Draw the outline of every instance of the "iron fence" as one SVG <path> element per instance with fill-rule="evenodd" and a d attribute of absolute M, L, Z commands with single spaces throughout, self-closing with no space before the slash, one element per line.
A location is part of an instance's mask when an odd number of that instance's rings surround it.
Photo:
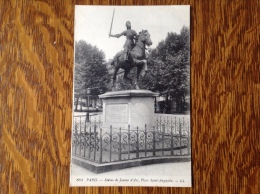
<path fill-rule="evenodd" d="M 149 128 L 145 126 L 142 128 L 133 128 L 129 125 L 127 129 L 121 129 L 123 128 L 116 129 L 111 126 L 107 129 L 102 128 L 102 120 L 95 120 L 90 122 L 86 122 L 85 116 L 78 116 L 74 117 L 72 141 L 72 155 L 75 156 L 81 157 L 90 161 L 99 163 L 103 163 L 119 161 L 123 161 L 141 158 L 171 156 L 190 155 L 190 123 L 189 119 L 175 117 L 164 119 L 160 118 L 156 119 L 153 128 Z"/>

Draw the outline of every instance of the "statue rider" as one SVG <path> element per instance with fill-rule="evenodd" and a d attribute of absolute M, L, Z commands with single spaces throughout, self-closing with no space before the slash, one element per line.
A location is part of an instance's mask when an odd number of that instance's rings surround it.
<path fill-rule="evenodd" d="M 127 20 L 126 25 L 127 30 L 124 31 L 120 34 L 113 35 L 109 34 L 109 36 L 118 38 L 122 36 L 122 35 L 126 36 L 126 41 L 123 47 L 124 49 L 124 58 L 126 62 L 128 59 L 128 52 L 135 46 L 135 42 L 137 39 L 137 35 L 136 31 L 131 29 L 131 24 L 129 20 L 128 22 Z"/>

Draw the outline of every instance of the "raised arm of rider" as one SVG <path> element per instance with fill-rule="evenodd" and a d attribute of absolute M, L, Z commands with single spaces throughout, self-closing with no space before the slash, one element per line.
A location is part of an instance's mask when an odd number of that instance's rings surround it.
<path fill-rule="evenodd" d="M 126 34 L 126 30 L 122 32 L 122 33 L 114 35 L 109 35 L 112 37 L 117 37 L 118 38 Z"/>
<path fill-rule="evenodd" d="M 120 34 L 113 35 L 111 34 L 110 33 L 110 37 L 114 37 L 119 38 L 120 36 Z"/>

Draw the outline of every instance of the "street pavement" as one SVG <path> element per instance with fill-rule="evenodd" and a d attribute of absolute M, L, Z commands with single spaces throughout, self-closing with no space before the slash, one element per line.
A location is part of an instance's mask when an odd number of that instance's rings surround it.
<path fill-rule="evenodd" d="M 76 165 L 72 163 L 71 166 L 71 174 L 72 176 L 83 175 L 81 174 L 87 175 L 104 176 L 104 175 L 108 176 L 112 176 L 117 175 L 115 176 L 127 175 L 131 176 L 132 175 L 139 175 L 137 174 L 148 176 L 165 176 L 169 175 L 180 176 L 190 176 L 191 172 L 191 162 L 180 162 L 176 163 L 167 163 L 148 165 L 142 166 L 123 169 L 103 173 L 98 175 L 84 168 Z"/>
<path fill-rule="evenodd" d="M 171 163 L 157 164 L 135 167 L 118 170 L 96 174 L 92 172 L 74 164 L 71 164 L 70 185 L 73 186 L 147 186 L 174 187 L 189 187 L 192 185 L 191 166 L 191 162 L 180 162 L 178 163 Z"/>

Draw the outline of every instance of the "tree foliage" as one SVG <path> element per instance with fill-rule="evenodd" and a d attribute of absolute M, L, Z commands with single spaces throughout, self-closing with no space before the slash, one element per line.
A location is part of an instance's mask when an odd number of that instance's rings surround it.
<path fill-rule="evenodd" d="M 103 51 L 98 49 L 96 46 L 93 46 L 82 40 L 75 43 L 75 62 L 74 93 L 76 98 L 83 97 L 81 98 L 86 98 L 87 94 L 87 88 L 91 88 L 91 95 L 96 96 L 107 91 L 107 86 L 110 80 L 106 66 L 105 59 L 105 55 Z"/>
<path fill-rule="evenodd" d="M 176 108 L 181 112 L 183 112 L 186 99 L 189 97 L 190 93 L 190 32 L 188 27 L 182 27 L 180 34 L 169 32 L 165 40 L 161 41 L 156 48 L 149 51 L 149 55 L 148 59 L 149 69 L 147 76 L 141 80 L 142 87 L 154 91 L 159 92 L 161 95 L 166 97 L 166 101 L 171 100 L 175 102 L 177 107 Z"/>

